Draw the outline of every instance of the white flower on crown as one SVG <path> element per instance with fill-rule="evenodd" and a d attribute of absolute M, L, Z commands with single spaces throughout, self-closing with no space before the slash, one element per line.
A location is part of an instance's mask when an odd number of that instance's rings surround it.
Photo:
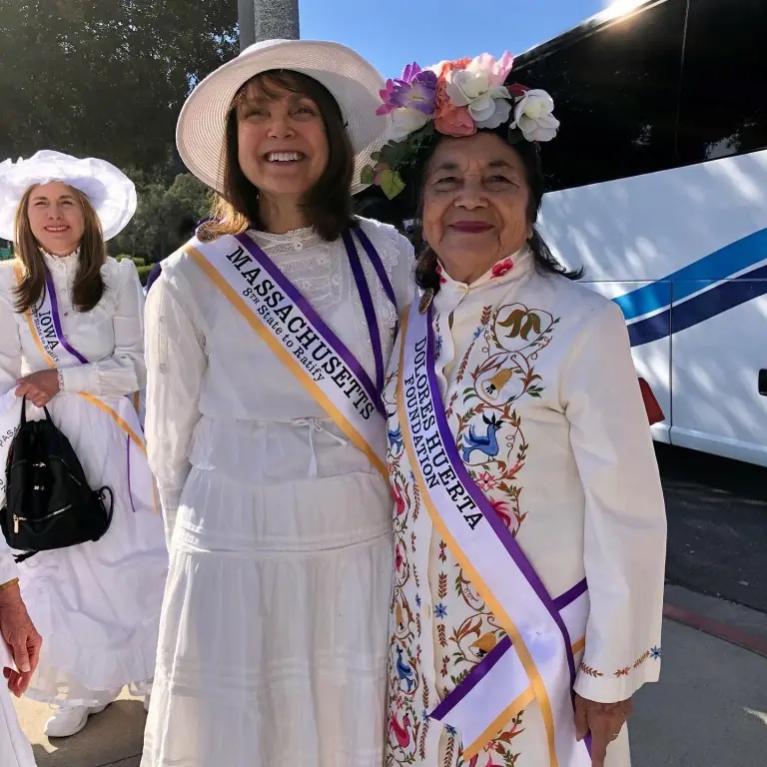
<path fill-rule="evenodd" d="M 446 77 L 446 91 L 452 103 L 457 106 L 466 106 L 478 128 L 494 129 L 508 120 L 511 112 L 510 94 L 503 81 L 513 59 L 508 53 L 498 61 L 486 53 L 476 57 L 463 69 L 457 69 L 449 72 Z"/>
<path fill-rule="evenodd" d="M 554 138 L 560 124 L 558 119 L 553 115 L 554 103 L 552 97 L 543 89 L 532 89 L 527 91 L 515 102 L 514 111 L 514 121 L 511 126 L 520 130 L 527 141 L 548 141 Z"/>
<path fill-rule="evenodd" d="M 388 134 L 388 140 L 398 141 L 404 139 L 412 133 L 424 127 L 433 117 L 425 114 L 417 109 L 407 108 L 400 108 L 392 111 L 390 115 L 390 124 Z"/>

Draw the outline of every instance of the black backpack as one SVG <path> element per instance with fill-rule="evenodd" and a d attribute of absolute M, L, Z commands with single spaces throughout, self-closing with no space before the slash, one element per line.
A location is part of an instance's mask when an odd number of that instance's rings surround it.
<path fill-rule="evenodd" d="M 95 493 L 89 488 L 80 463 L 69 441 L 53 423 L 46 407 L 44 420 L 26 421 L 26 397 L 22 403 L 20 426 L 10 446 L 6 466 L 6 503 L 0 511 L 0 525 L 9 547 L 28 551 L 16 557 L 16 561 L 21 561 L 40 551 L 66 547 L 101 538 L 108 529 L 112 519 L 114 498 L 110 488 L 104 487 Z M 109 494 L 109 509 L 105 507 L 104 496 Z"/>

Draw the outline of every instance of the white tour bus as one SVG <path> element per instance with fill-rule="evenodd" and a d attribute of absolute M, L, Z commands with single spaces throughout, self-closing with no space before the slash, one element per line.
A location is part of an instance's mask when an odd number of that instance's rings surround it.
<path fill-rule="evenodd" d="M 666 417 L 651 428 L 656 440 L 767 466 L 767 90 L 767 0 L 631 0 L 619 3 L 568 32 L 519 56 L 512 78 L 551 91 L 562 126 L 557 139 L 541 148 L 548 183 L 539 230 L 557 257 L 570 267 L 584 267 L 583 282 L 617 302 L 626 316 L 638 375 L 649 383 Z"/>

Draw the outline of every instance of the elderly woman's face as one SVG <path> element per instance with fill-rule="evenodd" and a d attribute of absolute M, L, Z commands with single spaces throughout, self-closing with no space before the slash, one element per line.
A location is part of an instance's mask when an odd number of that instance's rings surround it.
<path fill-rule="evenodd" d="M 480 132 L 471 137 L 443 139 L 435 151 L 426 171 L 423 198 L 423 236 L 435 252 L 450 276 L 464 282 L 472 282 L 481 276 L 496 262 L 521 248 L 532 232 L 527 213 L 530 192 L 523 163 L 516 151 L 495 134 Z"/>
<path fill-rule="evenodd" d="M 301 198 L 319 179 L 327 166 L 329 153 L 325 127 L 318 105 L 310 98 L 301 94 L 275 87 L 276 97 L 270 98 L 265 95 L 257 82 L 250 84 L 237 104 L 238 158 L 243 173 L 263 194 Z"/>
<path fill-rule="evenodd" d="M 56 255 L 68 255 L 78 247 L 83 236 L 85 225 L 84 215 L 80 202 L 72 188 L 66 184 L 57 181 L 33 187 L 28 200 L 27 213 L 32 234 L 43 249 Z"/>

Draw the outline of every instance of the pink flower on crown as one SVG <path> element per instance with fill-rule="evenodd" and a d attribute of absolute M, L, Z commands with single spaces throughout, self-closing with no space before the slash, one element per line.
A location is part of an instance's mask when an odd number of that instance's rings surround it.
<path fill-rule="evenodd" d="M 466 107 L 478 128 L 495 129 L 509 118 L 511 111 L 511 95 L 503 83 L 513 64 L 513 57 L 507 52 L 498 60 L 486 53 L 472 59 L 464 68 L 451 71 L 445 74 L 446 90 L 452 104 L 458 107 Z"/>
<path fill-rule="evenodd" d="M 438 75 L 438 81 L 435 99 L 435 130 L 445 135 L 456 137 L 463 137 L 472 135 L 476 133 L 477 127 L 466 106 L 458 106 L 452 102 L 447 92 L 447 78 L 451 72 L 463 69 L 472 59 L 466 58 L 453 61 L 442 61 L 431 69 Z"/>

